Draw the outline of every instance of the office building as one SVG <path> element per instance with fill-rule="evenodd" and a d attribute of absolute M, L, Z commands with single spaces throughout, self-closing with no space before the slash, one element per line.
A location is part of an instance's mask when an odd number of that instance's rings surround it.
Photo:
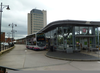
<path fill-rule="evenodd" d="M 28 35 L 33 34 L 37 32 L 45 26 L 47 25 L 47 18 L 46 11 L 44 10 L 33 9 L 29 12 L 31 13 L 28 13 Z"/>

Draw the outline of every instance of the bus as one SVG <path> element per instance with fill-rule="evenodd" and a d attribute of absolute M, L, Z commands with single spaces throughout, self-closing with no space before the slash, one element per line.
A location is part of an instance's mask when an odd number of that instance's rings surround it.
<path fill-rule="evenodd" d="M 45 34 L 43 33 L 35 33 L 37 34 L 33 34 L 26 36 L 26 47 L 27 49 L 38 50 L 45 50 L 46 48 L 46 41 Z"/>

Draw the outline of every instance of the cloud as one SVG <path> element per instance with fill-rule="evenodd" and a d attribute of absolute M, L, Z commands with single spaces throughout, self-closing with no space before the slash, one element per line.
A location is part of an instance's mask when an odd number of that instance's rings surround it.
<path fill-rule="evenodd" d="M 47 23 L 49 24 L 51 22 L 59 20 L 73 19 L 74 20 L 81 20 L 96 21 L 100 21 L 99 15 L 100 17 L 100 13 L 99 6 L 100 8 L 99 0 L 2 0 L 0 1 L 4 4 L 2 5 L 9 5 L 10 9 L 11 10 L 6 10 L 6 8 L 3 9 L 2 16 L 2 31 L 4 31 L 6 33 L 11 31 L 12 30 L 11 27 L 8 27 L 8 24 L 12 24 L 13 23 L 19 25 L 13 29 L 17 30 L 15 37 L 16 38 L 22 37 L 26 35 L 27 35 L 27 13 L 29 13 L 32 9 L 36 8 L 42 10 L 47 10 Z"/>

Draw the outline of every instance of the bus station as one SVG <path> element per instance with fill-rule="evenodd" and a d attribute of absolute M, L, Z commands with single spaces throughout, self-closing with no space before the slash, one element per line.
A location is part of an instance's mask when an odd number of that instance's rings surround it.
<path fill-rule="evenodd" d="M 73 20 L 58 20 L 60 21 L 55 21 L 50 23 L 38 32 L 34 34 L 28 35 L 26 38 L 27 46 L 26 44 L 27 49 L 29 47 L 31 49 L 37 50 L 48 49 L 48 51 L 46 55 L 46 56 L 54 58 L 70 60 L 92 60 L 92 61 L 96 60 L 100 60 L 99 57 L 99 43 L 100 45 L 99 40 L 99 32 L 100 22 L 94 21 L 89 21 Z M 44 35 L 45 33 L 45 37 L 44 36 L 42 37 L 38 37 L 37 34 L 41 34 Z M 42 46 L 41 46 L 37 43 L 41 43 Z M 36 39 L 40 39 L 41 40 L 38 40 Z M 30 44 L 30 45 L 27 44 L 31 43 Z M 44 37 L 44 40 L 41 39 L 43 39 Z M 34 43 L 35 41 L 35 45 Z M 33 42 L 33 46 L 32 44 Z"/>
<path fill-rule="evenodd" d="M 50 23 L 45 27 L 38 32 L 41 33 L 45 33 L 47 40 L 48 38 L 48 43 L 49 47 L 53 47 L 51 48 L 52 52 L 53 50 L 60 51 L 66 51 L 68 53 L 79 52 L 83 50 L 89 51 L 98 50 L 99 50 L 99 34 L 98 29 L 99 31 L 98 27 L 100 27 L 100 22 L 88 21 L 71 20 L 61 20 L 59 21 L 55 21 Z"/>

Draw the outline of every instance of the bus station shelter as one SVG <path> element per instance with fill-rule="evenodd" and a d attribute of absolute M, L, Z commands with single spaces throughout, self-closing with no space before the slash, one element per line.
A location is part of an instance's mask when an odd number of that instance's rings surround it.
<path fill-rule="evenodd" d="M 52 47 L 53 50 L 62 51 L 66 51 L 68 53 L 73 53 L 75 51 L 80 51 L 85 50 L 90 51 L 98 49 L 97 47 L 99 47 L 99 32 L 100 22 L 94 21 L 88 21 L 72 20 L 62 20 L 58 21 L 55 21 L 50 23 L 38 32 L 43 33 L 45 33 L 47 39 L 49 39 L 48 43 L 50 47 Z"/>

